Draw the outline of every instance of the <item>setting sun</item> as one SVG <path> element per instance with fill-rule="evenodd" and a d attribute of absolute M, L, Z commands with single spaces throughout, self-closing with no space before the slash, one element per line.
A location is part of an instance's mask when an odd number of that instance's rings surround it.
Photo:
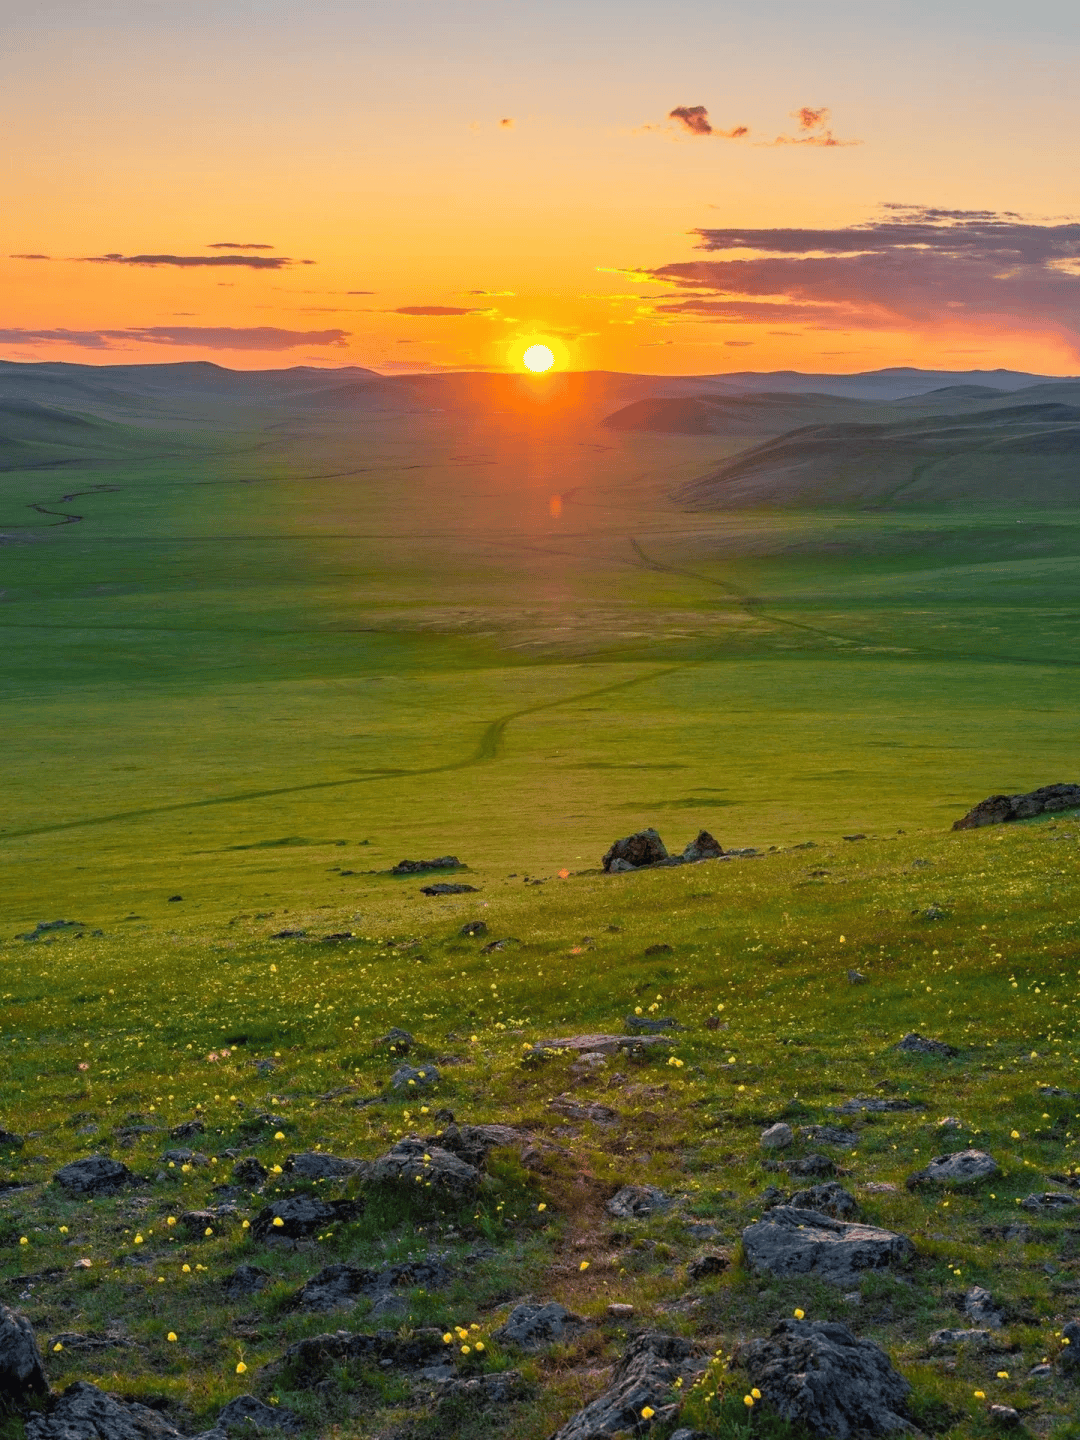
<path fill-rule="evenodd" d="M 550 369 L 554 362 L 554 354 L 550 348 L 541 344 L 534 344 L 525 351 L 522 357 L 523 364 L 532 372 L 542 372 Z"/>

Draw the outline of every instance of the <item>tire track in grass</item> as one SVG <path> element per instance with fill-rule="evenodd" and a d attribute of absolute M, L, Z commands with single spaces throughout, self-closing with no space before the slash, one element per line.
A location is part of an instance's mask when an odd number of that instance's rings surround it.
<path fill-rule="evenodd" d="M 137 820 L 167 814 L 259 800 L 294 794 L 354 786 L 384 780 L 415 778 L 453 772 L 492 762 L 499 758 L 507 727 L 517 719 L 617 692 L 691 668 L 700 662 L 687 662 L 586 691 L 515 710 L 486 724 L 475 749 L 466 757 L 439 765 L 412 769 L 398 768 L 368 771 L 360 775 L 339 779 L 307 782 L 301 784 L 236 792 L 232 794 L 146 807 L 25 828 L 0 833 L 0 843 L 8 840 Z"/>

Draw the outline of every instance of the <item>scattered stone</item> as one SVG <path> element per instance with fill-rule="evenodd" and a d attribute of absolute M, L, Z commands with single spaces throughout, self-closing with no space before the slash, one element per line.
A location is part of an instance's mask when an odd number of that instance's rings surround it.
<path fill-rule="evenodd" d="M 94 1196 L 116 1193 L 134 1178 L 126 1165 L 102 1154 L 71 1162 L 59 1169 L 53 1177 L 54 1181 L 71 1194 L 81 1196 Z"/>
<path fill-rule="evenodd" d="M 79 922 L 61 919 L 49 922 L 38 922 L 32 931 L 18 934 L 14 938 L 30 942 L 35 941 L 45 934 L 52 932 L 60 932 L 86 928 L 84 922 Z"/>
<path fill-rule="evenodd" d="M 849 968 L 847 972 L 847 979 L 850 984 L 855 985 L 867 983 L 867 977 L 856 969 Z"/>
<path fill-rule="evenodd" d="M 227 1298 L 234 1299 L 245 1298 L 258 1293 L 267 1287 L 271 1282 L 272 1278 L 269 1272 L 259 1267 L 248 1264 L 242 1264 L 222 1279 L 222 1288 Z"/>
<path fill-rule="evenodd" d="M 1021 1203 L 1021 1208 L 1035 1213 L 1059 1213 L 1066 1210 L 1074 1210 L 1080 1203 L 1080 1198 L 1059 1192 L 1030 1193 Z"/>
<path fill-rule="evenodd" d="M 1080 785 L 1060 783 L 1042 787 L 1030 792 L 1013 795 L 996 794 L 977 804 L 964 816 L 953 824 L 952 830 L 965 830 L 1031 818 L 1040 814 L 1080 808 Z"/>
<path fill-rule="evenodd" d="M 521 943 L 516 937 L 506 937 L 492 942 L 481 948 L 480 954 L 484 955 L 501 952 L 507 947 L 511 945 L 517 945 Z"/>
<path fill-rule="evenodd" d="M 777 1150 L 786 1148 L 792 1144 L 794 1139 L 794 1134 L 791 1127 L 783 1122 L 778 1122 L 765 1129 L 760 1135 L 760 1144 L 763 1149 L 770 1150 Z"/>
<path fill-rule="evenodd" d="M 520 1150 L 532 1143 L 525 1132 L 501 1124 L 459 1125 L 451 1121 L 440 1135 L 428 1137 L 426 1144 L 440 1147 L 479 1170 L 483 1168 L 491 1151 L 497 1148 L 516 1148 Z"/>
<path fill-rule="evenodd" d="M 284 1162 L 283 1170 L 301 1179 L 314 1181 L 346 1179 L 364 1172 L 368 1168 L 368 1163 L 361 1160 L 335 1156 L 324 1152 L 315 1151 L 289 1155 Z"/>
<path fill-rule="evenodd" d="M 1030 1379 L 1042 1380 L 1051 1378 L 1053 1375 L 1053 1367 L 1047 1363 L 1039 1363 L 1032 1367 L 1028 1373 Z"/>
<path fill-rule="evenodd" d="M 721 858 L 724 854 L 722 847 L 708 831 L 702 829 L 695 839 L 689 842 L 682 853 L 682 859 L 687 863 L 695 863 L 705 860 Z"/>
<path fill-rule="evenodd" d="M 695 1282 L 721 1273 L 729 1267 L 730 1257 L 721 1253 L 708 1253 L 691 1261 L 687 1271 L 689 1279 Z"/>
<path fill-rule="evenodd" d="M 1063 1327 L 1061 1335 L 1062 1340 L 1070 1342 L 1064 1345 L 1060 1355 L 1061 1369 L 1067 1374 L 1080 1377 L 1080 1319 L 1075 1319 L 1066 1323 Z"/>
<path fill-rule="evenodd" d="M 614 869 L 616 861 L 620 862 L 619 869 L 634 869 L 654 864 L 670 857 L 658 832 L 651 827 L 614 842 L 602 859 L 603 870 L 610 872 Z"/>
<path fill-rule="evenodd" d="M 293 1303 L 299 1308 L 315 1311 L 329 1311 L 352 1306 L 361 1295 L 372 1288 L 376 1278 L 375 1272 L 347 1264 L 333 1264 L 325 1268 L 302 1285 L 293 1298 Z"/>
<path fill-rule="evenodd" d="M 346 1200 L 324 1201 L 305 1195 L 276 1199 L 259 1211 L 252 1224 L 252 1235 L 258 1239 L 297 1239 L 357 1217 L 361 1208 L 358 1203 Z M 280 1219 L 281 1225 L 274 1224 Z"/>
<path fill-rule="evenodd" d="M 430 860 L 403 860 L 394 866 L 390 873 L 397 875 L 416 874 L 431 870 L 465 868 L 456 856 L 443 856 Z"/>
<path fill-rule="evenodd" d="M 267 1430 L 282 1430 L 293 1432 L 304 1428 L 303 1423 L 294 1412 L 283 1406 L 271 1406 L 251 1395 L 243 1395 L 235 1398 L 223 1407 L 218 1417 L 217 1427 L 228 1434 Z"/>
<path fill-rule="evenodd" d="M 833 1181 L 796 1192 L 787 1203 L 794 1208 L 810 1210 L 842 1220 L 851 1220 L 858 1212 L 857 1200 L 837 1182 Z"/>
<path fill-rule="evenodd" d="M 205 1132 L 204 1121 L 197 1119 L 178 1124 L 169 1131 L 172 1139 L 187 1139 Z"/>
<path fill-rule="evenodd" d="M 1018 1427 L 1020 1423 L 1020 1416 L 1018 1411 L 1012 1407 L 996 1403 L 989 1406 L 989 1416 L 992 1422 L 1003 1428 L 1011 1428 Z"/>
<path fill-rule="evenodd" d="M 358 1333 L 342 1330 L 301 1339 L 288 1347 L 278 1362 L 267 1367 L 264 1373 L 289 1372 L 296 1388 L 312 1388 L 329 1370 L 350 1362 L 363 1364 L 417 1366 L 427 1363 L 434 1356 L 443 1354 L 445 1347 L 440 1329 L 423 1328 L 402 1336 L 391 1330 L 382 1330 L 372 1334 Z"/>
<path fill-rule="evenodd" d="M 607 1310 L 609 1317 L 622 1320 L 631 1318 L 635 1312 L 635 1307 L 631 1304 L 627 1303 L 613 1302 L 608 1305 Z"/>
<path fill-rule="evenodd" d="M 970 1329 L 942 1329 L 931 1334 L 927 1341 L 927 1348 L 930 1353 L 951 1353 L 963 1346 L 971 1346 L 978 1349 L 1000 1350 L 1001 1346 L 991 1330 L 984 1328 Z"/>
<path fill-rule="evenodd" d="M 429 896 L 443 896 L 470 893 L 477 893 L 478 888 L 464 883 L 447 883 L 444 882 L 422 887 L 420 893 Z"/>
<path fill-rule="evenodd" d="M 618 1219 L 643 1219 L 659 1211 L 667 1209 L 672 1203 L 672 1198 L 660 1189 L 654 1186 L 629 1184 L 622 1187 L 607 1203 L 605 1208 L 609 1214 Z"/>
<path fill-rule="evenodd" d="M 608 1128 L 618 1124 L 620 1120 L 619 1113 L 610 1107 L 596 1102 L 580 1102 L 567 1095 L 562 1095 L 550 1101 L 548 1108 L 574 1121 L 586 1121 Z"/>
<path fill-rule="evenodd" d="M 628 1034 L 654 1034 L 666 1030 L 683 1028 L 673 1017 L 656 1018 L 634 1015 L 626 1015 L 624 1021 Z"/>
<path fill-rule="evenodd" d="M 22 1149 L 25 1143 L 24 1137 L 20 1135 L 0 1127 L 0 1148 L 10 1149 Z"/>
<path fill-rule="evenodd" d="M 278 932 L 273 933 L 269 938 L 277 940 L 305 938 L 309 932 L 305 929 L 285 929 Z"/>
<path fill-rule="evenodd" d="M 900 1098 L 891 1098 L 859 1096 L 844 1101 L 840 1106 L 828 1108 L 835 1113 L 841 1114 L 901 1112 L 924 1109 L 924 1104 Z"/>
<path fill-rule="evenodd" d="M 268 1177 L 268 1171 L 255 1156 L 244 1156 L 234 1166 L 231 1173 L 232 1180 L 238 1184 L 248 1187 L 256 1187 L 262 1184 Z"/>
<path fill-rule="evenodd" d="M 972 1286 L 964 1296 L 963 1309 L 965 1315 L 979 1326 L 994 1330 L 1000 1330 L 1004 1323 L 1004 1314 L 995 1304 L 990 1291 L 981 1286 Z"/>
<path fill-rule="evenodd" d="M 466 938 L 480 937 L 488 934 L 488 928 L 485 922 L 481 920 L 468 922 L 461 927 L 459 935 Z"/>
<path fill-rule="evenodd" d="M 918 1434 L 907 1417 L 908 1382 L 894 1369 L 886 1353 L 870 1340 L 859 1340 L 841 1323 L 784 1319 L 766 1339 L 752 1340 L 737 1349 L 734 1359 L 783 1419 L 835 1440 L 897 1433 Z"/>
<path fill-rule="evenodd" d="M 929 1055 L 939 1058 L 952 1058 L 960 1053 L 957 1049 L 943 1042 L 922 1036 L 916 1032 L 909 1032 L 892 1048 L 907 1053 Z"/>
<path fill-rule="evenodd" d="M 386 1047 L 394 1054 L 403 1056 L 408 1054 L 414 1042 L 413 1036 L 405 1030 L 398 1027 L 392 1027 L 387 1034 L 379 1039 L 378 1044 Z"/>
<path fill-rule="evenodd" d="M 479 1170 L 440 1146 L 428 1146 L 418 1139 L 407 1137 L 399 1141 L 370 1168 L 369 1180 L 377 1184 L 407 1183 L 428 1185 L 435 1193 L 452 1200 L 472 1199 L 479 1188 L 482 1178 Z"/>
<path fill-rule="evenodd" d="M 669 954 L 673 953 L 673 946 L 665 942 L 658 942 L 647 947 L 643 953 L 647 957 Z"/>
<path fill-rule="evenodd" d="M 621 858 L 615 858 L 607 867 L 608 873 L 616 873 L 633 871 L 637 868 Z"/>
<path fill-rule="evenodd" d="M 0 1403 L 9 1408 L 21 1407 L 30 1397 L 47 1394 L 48 1390 L 37 1342 L 30 1322 L 24 1315 L 0 1304 Z"/>
<path fill-rule="evenodd" d="M 835 1164 L 829 1157 L 816 1153 L 811 1153 L 803 1157 L 787 1162 L 785 1167 L 789 1174 L 800 1177 L 823 1176 L 833 1174 L 835 1170 Z"/>
<path fill-rule="evenodd" d="M 932 1158 L 925 1168 L 908 1177 L 906 1184 L 910 1190 L 923 1185 L 963 1186 L 976 1183 L 996 1177 L 1001 1173 L 998 1164 L 986 1153 L 974 1148 Z"/>
<path fill-rule="evenodd" d="M 898 1187 L 894 1184 L 890 1182 L 876 1182 L 872 1181 L 866 1183 L 865 1188 L 868 1193 L 877 1194 L 888 1194 L 897 1193 Z"/>
<path fill-rule="evenodd" d="M 857 1132 L 849 1128 L 826 1125 L 808 1125 L 800 1127 L 799 1134 L 802 1139 L 830 1145 L 843 1146 L 849 1146 L 854 1143 L 857 1138 Z"/>
<path fill-rule="evenodd" d="M 937 1124 L 937 1129 L 952 1130 L 958 1130 L 963 1128 L 962 1122 L 958 1117 L 950 1116 L 944 1116 Z"/>
<path fill-rule="evenodd" d="M 625 1431 L 636 1432 L 640 1427 L 642 1410 L 650 1407 L 659 1423 L 675 1415 L 676 1380 L 684 1384 L 703 1370 L 705 1362 L 692 1342 L 679 1337 L 653 1332 L 647 1332 L 634 1339 L 616 1366 L 608 1389 L 564 1424 L 551 1440 L 605 1440 Z"/>
<path fill-rule="evenodd" d="M 471 1413 L 482 1411 L 491 1405 L 508 1403 L 523 1398 L 528 1388 L 522 1374 L 516 1370 L 508 1370 L 499 1372 L 458 1378 L 451 1377 L 440 1391 L 440 1406 L 448 1401 L 464 1401 Z"/>
<path fill-rule="evenodd" d="M 852 843 L 866 840 L 867 838 L 866 834 L 862 833 L 857 833 L 855 834 L 842 836 L 842 839 L 847 842 Z"/>
<path fill-rule="evenodd" d="M 111 1333 L 99 1334 L 95 1333 L 85 1334 L 77 1332 L 61 1332 L 50 1338 L 49 1347 L 52 1351 L 58 1346 L 67 1351 L 86 1352 L 92 1353 L 115 1348 L 130 1348 L 134 1343 L 122 1335 Z"/>
<path fill-rule="evenodd" d="M 810 1273 L 833 1284 L 847 1285 L 857 1280 L 861 1272 L 883 1268 L 906 1261 L 914 1250 L 907 1237 L 872 1226 L 841 1221 L 812 1210 L 781 1206 L 768 1211 L 764 1218 L 743 1230 L 742 1237 L 747 1259 L 753 1269 L 781 1276 Z"/>
<path fill-rule="evenodd" d="M 180 1434 L 160 1412 L 136 1402 L 126 1402 L 106 1393 L 88 1382 L 76 1381 L 67 1387 L 49 1413 L 33 1413 L 26 1420 L 26 1440 L 181 1440 Z"/>
<path fill-rule="evenodd" d="M 439 1083 L 440 1077 L 439 1071 L 431 1064 L 419 1069 L 407 1064 L 399 1067 L 391 1077 L 390 1084 L 394 1090 L 424 1090 L 432 1088 Z"/>
<path fill-rule="evenodd" d="M 567 1338 L 585 1324 L 584 1320 L 568 1311 L 556 1301 L 542 1305 L 532 1304 L 519 1304 L 510 1313 L 503 1325 L 493 1332 L 493 1338 L 502 1343 L 507 1343 L 526 1351 L 537 1350 L 548 1344 Z"/>
<path fill-rule="evenodd" d="M 676 1043 L 665 1036 L 634 1036 L 603 1034 L 588 1034 L 537 1042 L 531 1049 L 534 1054 L 557 1052 L 597 1053 L 612 1056 L 621 1050 L 646 1052 L 651 1049 L 661 1049 Z"/>

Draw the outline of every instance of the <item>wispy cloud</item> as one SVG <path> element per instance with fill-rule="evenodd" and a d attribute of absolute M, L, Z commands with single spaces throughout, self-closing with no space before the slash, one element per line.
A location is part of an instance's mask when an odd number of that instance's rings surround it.
<path fill-rule="evenodd" d="M 238 267 L 260 270 L 278 271 L 297 265 L 314 265 L 316 261 L 280 256 L 248 255 L 244 254 L 186 255 L 167 253 L 126 255 L 115 251 L 101 255 L 77 257 L 82 263 L 145 267 L 211 268 Z"/>
<path fill-rule="evenodd" d="M 493 310 L 474 307 L 461 307 L 438 305 L 406 305 L 394 309 L 388 313 L 414 317 L 449 317 L 475 315 L 486 316 L 494 314 Z"/>
<path fill-rule="evenodd" d="M 506 290 L 502 291 L 493 291 L 482 289 L 473 289 L 461 293 L 469 296 L 495 298 L 516 298 L 516 292 Z"/>
<path fill-rule="evenodd" d="M 46 254 L 38 253 L 28 253 L 27 252 L 11 254 L 8 258 L 27 261 L 49 261 L 52 257 Z"/>
<path fill-rule="evenodd" d="M 774 140 L 755 143 L 765 146 L 816 146 L 826 148 L 838 148 L 861 145 L 861 140 L 838 139 L 830 127 L 831 112 L 829 108 L 803 106 L 792 112 L 790 116 L 798 122 L 798 133 L 794 135 L 778 135 Z"/>
<path fill-rule="evenodd" d="M 719 138 L 734 139 L 742 138 L 750 132 L 746 125 L 737 126 L 730 130 L 717 129 L 710 121 L 706 107 L 702 105 L 678 106 L 669 112 L 668 118 L 675 120 L 680 124 L 685 132 L 693 136 L 701 137 L 710 136 Z"/>
<path fill-rule="evenodd" d="M 93 350 L 128 349 L 136 345 L 149 344 L 180 348 L 276 352 L 307 345 L 339 347 L 345 345 L 350 333 L 339 329 L 316 331 L 297 331 L 273 327 L 240 327 L 158 326 L 87 330 L 0 328 L 0 344 L 64 345 Z"/>
<path fill-rule="evenodd" d="M 250 250 L 263 251 L 277 248 L 271 244 L 259 242 L 214 242 L 207 246 L 208 249 L 219 250 L 245 251 Z"/>
<path fill-rule="evenodd" d="M 724 257 L 668 264 L 639 274 L 677 289 L 656 303 L 659 313 L 723 322 L 800 325 L 821 329 L 896 329 L 957 327 L 1020 330 L 1058 335 L 1080 351 L 1080 222 L 1042 223 L 1006 212 L 970 211 L 891 205 L 872 221 L 838 228 L 704 228 L 697 231 L 698 248 Z"/>
<path fill-rule="evenodd" d="M 515 126 L 515 119 L 512 117 L 504 117 L 499 120 L 499 128 L 506 130 L 512 130 Z"/>

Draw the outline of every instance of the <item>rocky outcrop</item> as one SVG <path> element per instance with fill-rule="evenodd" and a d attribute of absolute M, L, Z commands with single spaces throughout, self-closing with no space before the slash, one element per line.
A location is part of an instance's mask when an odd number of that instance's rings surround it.
<path fill-rule="evenodd" d="M 36 1339 L 28 1319 L 20 1313 L 0 1304 L 0 1405 L 16 1409 L 32 1397 L 45 1394 L 48 1388 Z"/>
<path fill-rule="evenodd" d="M 924 1037 L 915 1032 L 910 1032 L 899 1041 L 894 1048 L 901 1052 L 933 1056 L 937 1058 L 952 1058 L 959 1054 L 957 1049 L 943 1042 L 930 1038 Z"/>
<path fill-rule="evenodd" d="M 733 1362 L 745 1370 L 751 1382 L 783 1419 L 834 1440 L 899 1433 L 919 1434 L 907 1416 L 908 1382 L 894 1369 L 886 1353 L 870 1340 L 858 1339 L 841 1323 L 783 1319 L 767 1338 L 751 1340 L 736 1351 Z"/>
<path fill-rule="evenodd" d="M 451 1123 L 439 1134 L 427 1138 L 425 1145 L 439 1147 L 479 1170 L 483 1168 L 490 1153 L 496 1148 L 512 1148 L 520 1151 L 532 1144 L 530 1138 L 524 1131 L 500 1124 L 484 1124 L 474 1125 Z"/>
<path fill-rule="evenodd" d="M 445 1348 L 441 1330 L 426 1328 L 412 1331 L 405 1335 L 389 1330 L 381 1330 L 371 1334 L 341 1330 L 301 1339 L 290 1345 L 279 1361 L 267 1366 L 265 1372 L 276 1375 L 284 1371 L 295 1388 L 311 1388 L 337 1366 L 350 1363 L 414 1367 L 428 1363 L 434 1355 L 443 1355 Z"/>
<path fill-rule="evenodd" d="M 552 1440 L 605 1440 L 622 1432 L 636 1433 L 642 1424 L 642 1410 L 650 1409 L 658 1422 L 674 1417 L 681 1386 L 676 1388 L 676 1380 L 684 1384 L 704 1368 L 705 1361 L 693 1343 L 678 1337 L 652 1331 L 637 1336 L 615 1368 L 610 1385 L 602 1395 L 578 1412 L 559 1429 Z"/>
<path fill-rule="evenodd" d="M 932 1158 L 925 1168 L 908 1177 L 906 1184 L 909 1189 L 932 1185 L 954 1187 L 975 1184 L 998 1176 L 1001 1172 L 997 1162 L 985 1152 L 970 1149 Z"/>
<path fill-rule="evenodd" d="M 668 852 L 658 832 L 651 827 L 614 842 L 602 858 L 602 866 L 605 871 L 611 872 L 616 862 L 620 862 L 618 868 L 636 869 L 656 864 L 669 858 Z"/>
<path fill-rule="evenodd" d="M 512 1310 L 503 1325 L 493 1332 L 493 1338 L 502 1344 L 508 1344 L 526 1351 L 537 1350 L 548 1344 L 567 1338 L 585 1324 L 584 1320 L 568 1311 L 556 1301 L 542 1305 L 521 1303 Z"/>
<path fill-rule="evenodd" d="M 858 1212 L 858 1204 L 854 1197 L 835 1180 L 799 1191 L 792 1195 L 789 1205 L 795 1208 L 812 1210 L 842 1220 L 852 1220 Z"/>
<path fill-rule="evenodd" d="M 967 814 L 953 824 L 953 831 L 978 828 L 1036 817 L 1041 814 L 1080 809 L 1080 784 L 1059 783 L 1041 787 L 1031 792 L 1010 795 L 1000 794 L 992 796 L 974 806 Z"/>
<path fill-rule="evenodd" d="M 864 1271 L 882 1269 L 906 1261 L 914 1250 L 908 1238 L 881 1228 L 842 1221 L 812 1210 L 799 1209 L 789 1205 L 773 1208 L 759 1221 L 747 1227 L 742 1234 L 744 1249 L 751 1268 L 780 1276 L 811 1274 L 830 1283 L 851 1287 Z"/>
<path fill-rule="evenodd" d="M 465 868 L 456 856 L 443 856 L 428 860 L 413 860 L 405 859 L 395 865 L 389 873 L 396 875 L 405 875 L 418 874 L 434 870 L 449 870 Z"/>
<path fill-rule="evenodd" d="M 314 1181 L 347 1179 L 368 1169 L 367 1162 L 356 1159 L 335 1156 L 323 1152 L 314 1151 L 288 1155 L 282 1169 L 296 1178 Z"/>
<path fill-rule="evenodd" d="M 68 1163 L 55 1173 L 53 1180 L 70 1194 L 82 1197 L 89 1197 L 116 1193 L 134 1178 L 126 1165 L 103 1155 L 98 1155 Z"/>
<path fill-rule="evenodd" d="M 181 1434 L 161 1413 L 139 1403 L 123 1401 L 87 1382 L 77 1381 L 67 1387 L 50 1411 L 31 1415 L 26 1422 L 26 1440 L 182 1440 Z"/>
<path fill-rule="evenodd" d="M 398 1142 L 372 1165 L 369 1175 L 370 1182 L 378 1184 L 395 1184 L 424 1185 L 443 1198 L 456 1201 L 472 1199 L 479 1188 L 482 1177 L 479 1169 L 439 1146 L 430 1146 L 417 1138 L 407 1137 Z"/>
<path fill-rule="evenodd" d="M 217 1419 L 217 1428 L 229 1435 L 267 1430 L 282 1430 L 292 1433 L 304 1428 L 303 1423 L 296 1414 L 285 1406 L 272 1406 L 251 1395 L 243 1395 L 235 1398 L 224 1406 Z"/>
<path fill-rule="evenodd" d="M 355 1218 L 362 1208 L 358 1203 L 347 1200 L 323 1201 L 307 1195 L 299 1195 L 274 1200 L 259 1212 L 252 1223 L 252 1234 L 258 1239 L 298 1239 Z"/>
<path fill-rule="evenodd" d="M 672 1198 L 655 1186 L 630 1184 L 622 1187 L 607 1203 L 606 1208 L 609 1214 L 618 1219 L 641 1219 L 668 1208 L 672 1203 Z"/>

